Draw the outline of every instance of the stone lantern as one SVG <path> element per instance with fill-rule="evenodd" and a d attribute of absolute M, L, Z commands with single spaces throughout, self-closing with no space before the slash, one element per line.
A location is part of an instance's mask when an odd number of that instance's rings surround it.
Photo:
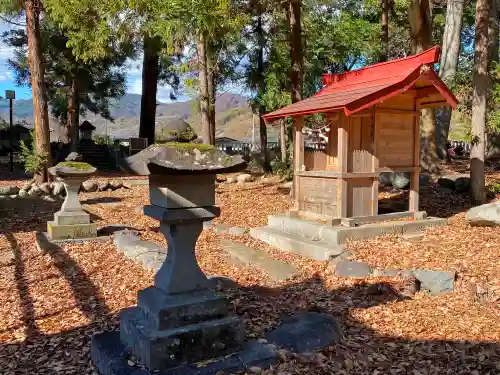
<path fill-rule="evenodd" d="M 167 144 L 163 146 L 152 146 L 125 160 L 124 169 L 138 175 L 149 175 L 149 189 L 151 205 L 144 207 L 144 213 L 160 222 L 160 230 L 167 240 L 168 248 L 166 260 L 155 276 L 154 285 L 139 292 L 137 306 L 125 309 L 120 314 L 120 333 L 108 332 L 95 336 L 92 345 L 92 359 L 102 375 L 113 374 L 137 374 L 126 367 L 127 355 L 131 353 L 146 370 L 140 374 L 154 373 L 167 374 L 195 374 L 188 369 L 196 362 L 237 353 L 236 357 L 223 360 L 212 373 L 206 367 L 207 374 L 214 374 L 223 368 L 241 369 L 242 363 L 261 363 L 274 357 L 274 351 L 254 341 L 250 350 L 244 342 L 244 331 L 242 318 L 229 314 L 226 300 L 223 295 L 211 289 L 213 285 L 198 265 L 195 254 L 195 244 L 203 229 L 203 222 L 211 220 L 219 215 L 219 208 L 215 206 L 215 181 L 217 173 L 234 172 L 244 169 L 245 163 L 241 156 L 229 156 L 218 150 L 206 145 L 186 144 Z"/>
<path fill-rule="evenodd" d="M 96 172 L 96 168 L 86 163 L 81 162 L 81 156 L 75 153 L 71 153 L 68 157 L 65 162 L 60 163 L 48 170 L 50 174 L 63 183 L 66 191 L 66 196 L 64 201 L 60 210 L 54 214 L 54 220 L 47 223 L 47 232 L 49 240 L 79 239 L 89 238 L 95 238 L 97 235 L 97 227 L 95 223 L 91 223 L 89 214 L 84 211 L 78 199 L 78 194 L 81 184 Z"/>

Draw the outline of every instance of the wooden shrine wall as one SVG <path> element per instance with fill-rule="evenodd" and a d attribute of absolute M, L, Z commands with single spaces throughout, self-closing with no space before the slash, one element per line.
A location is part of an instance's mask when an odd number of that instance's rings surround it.
<path fill-rule="evenodd" d="M 337 206 L 337 183 L 335 179 L 318 177 L 313 177 L 299 176 L 298 179 L 299 188 L 297 200 L 298 200 L 298 209 L 301 211 L 305 211 L 316 214 L 332 217 L 338 217 Z"/>
<path fill-rule="evenodd" d="M 388 167 L 410 167 L 414 165 L 414 144 L 415 98 L 404 95 L 400 95 L 377 105 L 375 110 L 394 109 L 395 113 L 376 113 L 375 118 L 375 139 L 379 168 Z"/>
<path fill-rule="evenodd" d="M 347 187 L 347 216 L 350 217 L 375 215 L 374 208 L 374 199 L 378 201 L 378 197 L 374 196 L 373 184 L 374 178 L 358 178 L 348 180 Z M 376 194 L 378 195 L 378 179 L 377 182 L 377 189 Z"/>
<path fill-rule="evenodd" d="M 348 155 L 347 168 L 347 172 L 373 172 L 373 155 L 374 133 L 374 126 L 372 116 L 364 116 L 362 117 L 353 117 L 349 118 Z"/>

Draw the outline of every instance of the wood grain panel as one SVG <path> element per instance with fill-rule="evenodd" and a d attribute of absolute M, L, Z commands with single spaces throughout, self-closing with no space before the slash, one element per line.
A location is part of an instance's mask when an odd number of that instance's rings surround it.
<path fill-rule="evenodd" d="M 377 143 L 376 148 L 378 155 L 379 163 L 379 167 L 394 167 L 413 166 L 414 152 L 414 129 L 415 117 L 401 116 L 393 114 L 376 114 Z"/>
<path fill-rule="evenodd" d="M 300 190 L 298 198 L 298 206 L 300 211 L 306 211 L 311 213 L 333 217 L 337 217 L 337 180 L 329 178 L 305 177 L 299 177 L 300 185 Z"/>
<path fill-rule="evenodd" d="M 348 181 L 348 204 L 347 215 L 348 217 L 357 216 L 369 216 L 373 214 L 373 188 L 373 179 L 369 178 L 363 179 L 353 179 Z"/>

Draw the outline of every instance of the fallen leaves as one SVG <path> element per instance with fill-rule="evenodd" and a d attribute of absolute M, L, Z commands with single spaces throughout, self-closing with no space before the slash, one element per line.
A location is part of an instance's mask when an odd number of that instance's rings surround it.
<path fill-rule="evenodd" d="M 318 262 L 274 249 L 246 235 L 232 236 L 203 231 L 197 245 L 197 257 L 202 268 L 209 275 L 223 275 L 234 279 L 241 287 L 226 291 L 231 310 L 244 317 L 246 337 L 260 339 L 280 323 L 280 317 L 301 310 L 324 312 L 336 315 L 342 322 L 345 341 L 317 353 L 293 353 L 280 349 L 278 363 L 269 369 L 249 368 L 247 373 L 290 375 L 301 374 L 500 374 L 500 310 L 490 299 L 482 303 L 471 295 L 471 283 L 477 286 L 474 295 L 483 296 L 498 293 L 496 287 L 500 273 L 498 229 L 468 227 L 457 207 L 466 207 L 463 196 L 446 198 L 432 187 L 423 190 L 421 197 L 425 209 L 433 214 L 441 212 L 450 217 L 450 226 L 426 231 L 423 241 L 411 243 L 399 237 L 387 237 L 351 244 L 356 257 L 380 268 L 402 266 L 456 270 L 459 274 L 456 292 L 436 298 L 418 292 L 412 299 L 402 300 L 388 291 L 400 281 L 393 279 L 350 280 L 334 278 L 329 262 Z M 0 374 L 96 374 L 89 360 L 90 339 L 97 331 L 118 329 L 118 313 L 121 309 L 136 304 L 136 292 L 152 283 L 153 274 L 121 255 L 111 241 L 64 245 L 58 251 L 48 254 L 40 253 L 34 244 L 34 230 L 42 230 L 61 204 L 18 201 L 12 205 L 2 202 L 0 252 L 13 254 L 13 262 L 0 265 Z M 265 225 L 269 214 L 287 211 L 292 201 L 272 183 L 249 183 L 242 185 L 218 185 L 216 199 L 222 210 L 221 221 L 234 226 L 249 227 Z M 141 237 L 167 245 L 156 221 L 144 216 L 138 208 L 149 203 L 146 185 L 109 192 L 83 193 L 79 197 L 98 225 L 122 224 L 142 230 Z M 238 267 L 229 263 L 219 244 L 221 238 L 230 238 L 266 252 L 273 258 L 291 263 L 302 273 L 289 282 L 275 283 L 262 270 L 252 267 Z"/>

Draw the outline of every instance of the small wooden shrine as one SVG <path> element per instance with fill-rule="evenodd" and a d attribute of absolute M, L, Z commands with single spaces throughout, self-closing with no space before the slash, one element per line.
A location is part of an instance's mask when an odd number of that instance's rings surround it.
<path fill-rule="evenodd" d="M 419 206 L 420 142 L 420 110 L 424 108 L 435 108 L 445 106 L 457 107 L 457 99 L 433 70 L 433 64 L 439 61 L 439 48 L 435 47 L 417 55 L 377 64 L 361 69 L 334 75 L 325 75 L 323 79 L 324 87 L 312 97 L 287 106 L 264 116 L 267 122 L 291 116 L 295 121 L 294 142 L 294 182 L 295 212 L 303 215 L 329 219 L 334 218 L 363 218 L 376 216 L 381 220 L 385 220 L 383 215 L 378 216 L 378 201 L 379 175 L 383 172 L 409 172 L 411 176 L 408 216 L 414 216 Z M 322 112 L 329 125 L 328 143 L 326 149 L 327 158 L 325 170 L 307 171 L 304 165 L 304 143 L 302 130 L 305 116 Z"/>

